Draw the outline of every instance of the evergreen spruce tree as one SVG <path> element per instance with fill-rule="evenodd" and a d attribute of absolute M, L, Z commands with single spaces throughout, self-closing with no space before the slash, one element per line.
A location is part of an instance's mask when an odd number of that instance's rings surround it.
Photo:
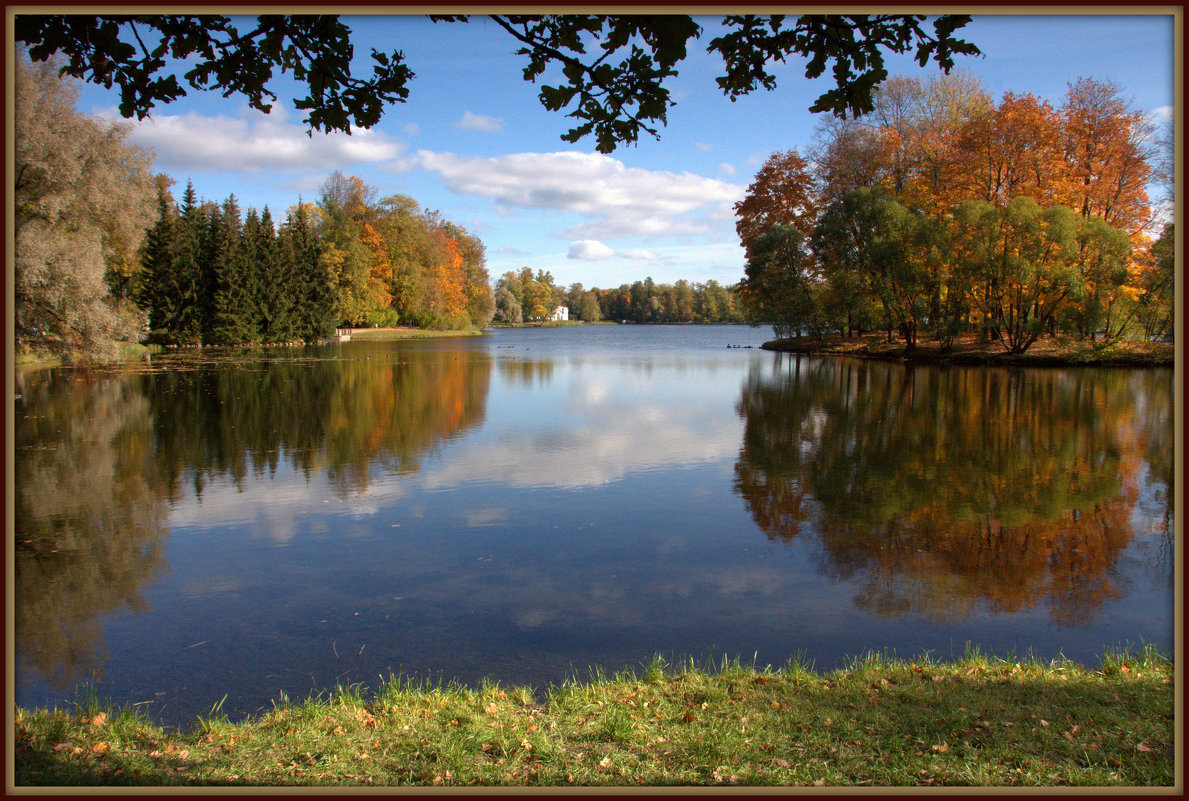
<path fill-rule="evenodd" d="M 213 257 L 215 284 L 213 295 L 212 341 L 221 344 L 243 344 L 258 341 L 260 337 L 256 299 L 253 294 L 256 288 L 245 251 L 239 208 L 232 194 L 224 203 L 219 216 L 219 224 L 215 233 L 215 250 Z"/>
<path fill-rule="evenodd" d="M 164 327 L 174 341 L 180 344 L 193 344 L 201 341 L 203 325 L 202 315 L 204 279 L 203 250 L 205 228 L 201 209 L 198 205 L 192 183 L 188 183 L 184 194 L 172 245 L 173 284 L 176 294 L 169 304 L 170 308 Z"/>
<path fill-rule="evenodd" d="M 290 277 L 291 270 L 287 260 L 282 257 L 275 229 L 270 212 L 266 206 L 250 232 L 245 223 L 245 238 L 250 236 L 253 240 L 251 251 L 255 260 L 255 271 L 259 281 L 259 292 L 260 328 L 262 340 L 267 343 L 289 342 L 293 335 L 293 302 Z"/>
<path fill-rule="evenodd" d="M 140 253 L 142 268 L 137 278 L 136 297 L 138 303 L 149 312 L 149 324 L 153 338 L 160 338 L 167 328 L 167 322 L 171 319 L 174 282 L 172 255 L 172 247 L 176 224 L 177 212 L 173 199 L 165 185 L 158 185 L 158 211 L 157 220 L 147 232 Z"/>
<path fill-rule="evenodd" d="M 300 202 L 294 211 L 289 214 L 282 232 L 283 250 L 293 270 L 295 297 L 294 321 L 297 336 L 308 344 L 329 338 L 337 321 L 332 288 L 328 271 L 320 259 L 319 244 L 311 223 L 307 208 Z"/>

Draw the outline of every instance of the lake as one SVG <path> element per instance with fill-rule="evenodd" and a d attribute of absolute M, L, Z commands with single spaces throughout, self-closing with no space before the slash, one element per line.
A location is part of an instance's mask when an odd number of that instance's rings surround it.
<path fill-rule="evenodd" d="M 188 724 L 217 704 L 232 720 L 351 682 L 373 686 L 389 675 L 477 684 L 485 678 L 542 689 L 599 666 L 608 673 L 663 658 L 717 663 L 724 656 L 779 667 L 795 656 L 829 670 L 870 651 L 945 659 L 976 647 L 984 653 L 1095 662 L 1105 649 L 1146 644 L 1173 650 L 1173 370 L 939 367 L 799 357 L 757 350 L 769 327 L 609 325 L 495 330 L 476 338 L 349 342 L 309 348 L 175 352 L 111 370 L 47 369 L 17 374 L 15 407 L 15 701 L 24 706 L 69 703 L 83 682 L 117 703 L 137 703 L 165 725 Z"/>

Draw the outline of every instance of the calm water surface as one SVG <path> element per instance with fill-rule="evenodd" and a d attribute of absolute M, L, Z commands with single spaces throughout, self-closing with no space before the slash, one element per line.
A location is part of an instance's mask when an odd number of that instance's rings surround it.
<path fill-rule="evenodd" d="M 268 708 L 283 693 L 295 699 L 351 682 L 374 684 L 390 674 L 477 683 L 484 677 L 542 688 L 598 665 L 610 672 L 662 655 L 670 660 L 736 657 L 778 667 L 797 654 L 826 670 L 869 650 L 957 657 L 970 644 L 986 652 L 1095 661 L 1105 648 L 1151 643 L 1170 651 L 1173 644 L 1173 371 L 936 368 L 791 357 L 738 347 L 769 339 L 769 328 L 597 326 L 493 331 L 483 338 L 350 343 L 293 351 L 222 351 L 154 358 L 152 365 L 108 371 L 44 370 L 18 376 L 15 405 L 16 701 L 24 706 L 63 703 L 86 681 L 117 702 L 141 703 L 166 725 L 188 723 L 218 702 L 232 719 Z"/>

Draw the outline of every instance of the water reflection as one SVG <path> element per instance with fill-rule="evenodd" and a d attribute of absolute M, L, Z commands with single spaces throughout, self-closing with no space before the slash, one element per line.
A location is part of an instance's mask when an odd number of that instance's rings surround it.
<path fill-rule="evenodd" d="M 420 469 L 421 461 L 443 441 L 479 424 L 483 418 L 491 362 L 468 353 L 377 351 L 365 358 L 259 361 L 187 371 L 169 370 L 154 374 L 144 384 L 161 446 L 155 456 L 170 485 L 170 500 L 177 500 L 184 480 L 192 483 L 197 497 L 213 476 L 227 475 L 241 490 L 249 473 L 257 477 L 275 474 L 282 459 L 307 476 L 324 471 L 343 498 L 367 490 L 373 468 L 404 476 Z"/>
<path fill-rule="evenodd" d="M 124 379 L 85 372 L 45 371 L 27 381 L 20 381 L 14 410 L 15 630 L 19 668 L 31 667 L 62 686 L 99 669 L 103 656 L 98 615 L 122 609 L 144 611 L 143 589 L 168 569 L 164 561 L 165 507 L 158 491 L 158 477 L 151 465 L 153 434 L 148 401 Z"/>
<path fill-rule="evenodd" d="M 15 412 L 16 642 L 19 662 L 59 687 L 85 676 L 101 676 L 104 660 L 100 616 L 119 611 L 148 612 L 142 592 L 169 569 L 163 552 L 170 519 L 184 524 L 202 516 L 202 495 L 215 483 L 231 484 L 239 497 L 229 504 L 224 492 L 209 513 L 225 523 L 241 513 L 275 541 L 293 536 L 292 507 L 275 519 L 269 516 L 289 496 L 308 500 L 310 477 L 321 473 L 339 500 L 366 494 L 375 473 L 410 475 L 445 441 L 483 421 L 491 362 L 474 354 L 388 352 L 358 359 L 269 360 L 246 358 L 217 365 L 182 358 L 168 368 L 113 374 L 58 370 L 36 371 L 20 377 Z M 306 479 L 277 485 L 248 479 L 277 476 L 278 471 L 295 472 Z"/>
<path fill-rule="evenodd" d="M 1090 620 L 1106 601 L 1127 593 L 1130 581 L 1117 568 L 1118 558 L 1134 537 L 1140 474 L 1144 466 L 1159 481 L 1171 449 L 1169 420 L 1149 415 L 1148 408 L 1171 408 L 1171 382 L 1165 371 L 1088 371 L 914 368 L 891 364 L 792 358 L 768 375 L 755 370 L 745 384 L 738 408 L 745 421 L 744 441 L 735 470 L 735 486 L 759 527 L 773 540 L 790 542 L 809 531 L 824 545 L 823 573 L 864 583 L 854 603 L 864 611 L 887 617 L 916 613 L 944 622 L 963 619 L 980 606 L 992 612 L 1013 612 L 1045 603 L 1054 623 L 1074 626 Z"/>

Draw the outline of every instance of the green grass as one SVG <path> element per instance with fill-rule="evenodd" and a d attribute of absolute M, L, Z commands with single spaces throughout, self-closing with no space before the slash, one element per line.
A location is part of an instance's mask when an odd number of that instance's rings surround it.
<path fill-rule="evenodd" d="M 1150 647 L 1143 652 L 1111 654 L 1094 669 L 1063 661 L 1002 660 L 971 652 L 957 662 L 906 661 L 871 655 L 824 675 L 798 660 L 780 670 L 758 669 L 730 660 L 715 666 L 674 666 L 656 658 L 641 671 L 567 681 L 536 697 L 530 690 L 487 683 L 476 689 L 391 678 L 372 694 L 352 685 L 296 704 L 281 700 L 267 715 L 231 723 L 215 707 L 184 734 L 152 726 L 136 708 L 107 708 L 86 694 L 69 710 L 16 710 L 16 785 L 278 785 L 557 786 L 590 785 L 1027 786 L 1174 785 L 1173 664 Z"/>

